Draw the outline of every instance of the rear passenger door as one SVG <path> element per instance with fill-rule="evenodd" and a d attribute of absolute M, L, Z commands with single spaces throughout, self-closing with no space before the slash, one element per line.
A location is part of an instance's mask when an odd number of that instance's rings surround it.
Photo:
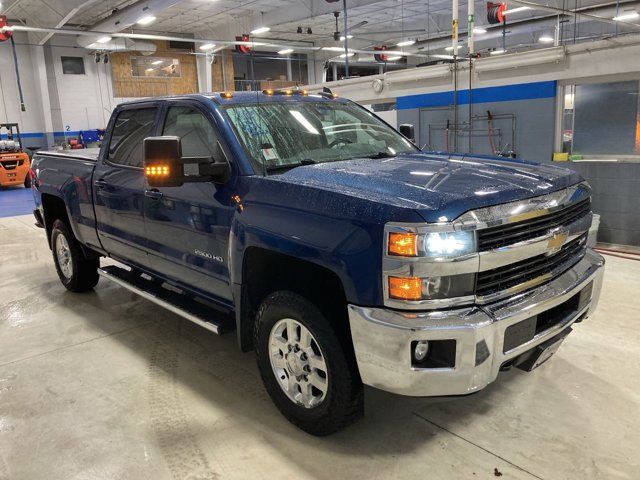
<path fill-rule="evenodd" d="M 228 242 L 233 209 L 230 205 L 231 190 L 229 184 L 217 185 L 212 182 L 187 183 L 179 187 L 162 187 L 155 189 L 145 198 L 145 216 L 152 266 L 154 270 L 173 280 L 190 288 L 228 300 L 232 298 L 229 282 L 228 259 Z M 219 142 L 211 112 L 200 107 L 199 102 L 177 101 L 168 104 L 162 125 L 161 135 L 177 136 L 181 138 L 183 156 L 192 157 L 212 156 L 221 162 L 226 159 Z"/>
<path fill-rule="evenodd" d="M 143 139 L 154 134 L 156 122 L 160 111 L 154 103 L 126 106 L 117 113 L 110 130 L 111 134 L 103 147 L 93 178 L 94 205 L 100 241 L 107 252 L 117 258 L 144 265 L 146 257 L 146 236 L 144 218 L 145 179 L 143 173 Z"/>

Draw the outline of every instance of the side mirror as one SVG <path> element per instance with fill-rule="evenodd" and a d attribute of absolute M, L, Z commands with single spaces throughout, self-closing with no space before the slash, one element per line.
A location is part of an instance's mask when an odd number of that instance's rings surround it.
<path fill-rule="evenodd" d="M 144 139 L 143 146 L 143 163 L 145 176 L 150 186 L 155 187 L 176 187 L 182 185 L 184 176 L 182 158 L 181 142 L 179 137 L 171 136 L 163 136 L 161 137 L 149 137 Z"/>
<path fill-rule="evenodd" d="M 413 143 L 415 143 L 415 132 L 414 125 L 410 124 L 401 124 L 399 127 L 399 131 L 402 135 Z"/>
<path fill-rule="evenodd" d="M 225 183 L 230 177 L 230 167 L 228 162 L 216 163 L 212 157 L 182 157 L 181 138 L 174 136 L 162 136 L 160 137 L 149 137 L 144 140 L 144 167 L 145 175 L 150 186 L 155 187 L 176 187 L 188 182 L 203 182 L 212 181 L 216 183 Z M 222 148 L 218 149 L 223 157 Z"/>

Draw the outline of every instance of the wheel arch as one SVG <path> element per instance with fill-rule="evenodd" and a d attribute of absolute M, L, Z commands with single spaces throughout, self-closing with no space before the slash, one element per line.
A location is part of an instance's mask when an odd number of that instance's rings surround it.
<path fill-rule="evenodd" d="M 240 308 L 236 308 L 236 322 L 238 341 L 242 351 L 253 350 L 253 331 L 256 313 L 262 301 L 270 294 L 283 289 L 299 294 L 316 305 L 329 321 L 341 340 L 351 349 L 350 332 L 348 323 L 347 300 L 344 287 L 339 275 L 328 268 L 312 262 L 261 247 L 249 247 L 244 251 L 242 269 L 242 282 L 235 288 Z M 253 278 L 258 281 L 248 281 Z"/>

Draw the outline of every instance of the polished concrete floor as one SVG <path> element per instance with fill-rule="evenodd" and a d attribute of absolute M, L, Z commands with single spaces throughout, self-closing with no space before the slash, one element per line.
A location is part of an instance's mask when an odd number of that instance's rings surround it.
<path fill-rule="evenodd" d="M 490 479 L 500 475 L 506 479 L 640 479 L 640 262 L 608 257 L 603 296 L 597 314 L 578 326 L 552 360 L 530 374 L 515 370 L 504 374 L 480 394 L 459 398 L 410 399 L 366 389 L 366 418 L 347 430 L 327 438 L 314 438 L 296 429 L 282 418 L 264 392 L 252 355 L 238 352 L 233 335 L 218 337 L 102 279 L 94 293 L 68 294 L 58 282 L 43 231 L 34 227 L 31 216 L 0 218 L 0 479 L 269 479 L 273 478 L 372 479 Z"/>

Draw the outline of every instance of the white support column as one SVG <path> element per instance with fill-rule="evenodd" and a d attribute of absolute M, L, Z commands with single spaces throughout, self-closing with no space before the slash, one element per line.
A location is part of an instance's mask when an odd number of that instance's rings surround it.
<path fill-rule="evenodd" d="M 198 85 L 198 89 L 200 93 L 209 92 L 212 90 L 212 81 L 211 77 L 212 73 L 211 68 L 211 57 L 208 53 L 207 55 L 196 55 L 196 62 Z"/>
<path fill-rule="evenodd" d="M 38 112 L 42 119 L 42 126 L 45 137 L 43 147 L 48 148 L 54 144 L 53 134 L 54 130 L 53 120 L 49 90 L 44 52 L 44 47 L 37 44 L 35 36 L 29 35 L 29 40 L 31 44 L 30 49 L 30 54 L 33 70 L 35 73 L 35 82 L 36 92 L 39 98 L 36 103 L 40 105 L 40 111 Z"/>
<path fill-rule="evenodd" d="M 291 57 L 289 55 L 286 60 L 286 72 L 288 82 L 293 80 L 292 65 Z"/>

